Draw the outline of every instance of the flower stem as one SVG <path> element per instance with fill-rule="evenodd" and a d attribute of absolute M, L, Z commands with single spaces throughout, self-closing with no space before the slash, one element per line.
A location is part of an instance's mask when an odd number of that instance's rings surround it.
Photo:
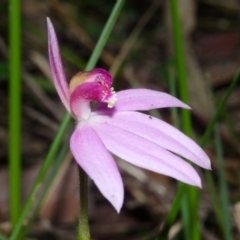
<path fill-rule="evenodd" d="M 89 240 L 90 238 L 90 233 L 88 221 L 88 177 L 87 175 L 81 167 L 79 167 L 79 172 L 80 190 L 80 208 L 79 217 L 78 236 L 78 240 Z"/>

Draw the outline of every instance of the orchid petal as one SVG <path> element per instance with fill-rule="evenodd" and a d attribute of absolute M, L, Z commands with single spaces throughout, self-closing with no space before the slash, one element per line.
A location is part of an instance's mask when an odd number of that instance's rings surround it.
<path fill-rule="evenodd" d="M 61 58 L 59 51 L 59 48 L 57 39 L 55 31 L 53 26 L 49 18 L 47 18 L 48 36 L 48 44 L 49 58 L 51 71 L 54 84 L 60 98 L 67 110 L 70 112 L 69 99 L 69 95 L 68 86 L 63 68 Z"/>
<path fill-rule="evenodd" d="M 161 120 L 148 115 L 136 112 L 116 112 L 113 117 L 106 116 L 102 115 L 96 115 L 91 118 L 91 121 L 98 122 L 103 122 L 106 124 L 118 127 L 129 131 L 157 144 L 157 145 L 170 151 L 180 155 L 190 160 L 201 167 L 208 169 L 211 169 L 209 157 L 206 154 L 193 140 L 189 138 L 177 129 L 165 122 Z"/>
<path fill-rule="evenodd" d="M 71 137 L 70 142 L 70 147 L 73 155 L 77 162 L 95 183 L 103 195 L 108 199 L 118 212 L 119 212 L 123 203 L 123 185 L 121 177 L 117 166 L 114 160 L 111 155 L 107 150 L 99 137 L 91 126 L 82 124 L 77 127 Z"/>
<path fill-rule="evenodd" d="M 118 99 L 113 108 L 117 110 L 115 111 L 133 111 L 137 110 L 142 111 L 159 108 L 174 107 L 179 107 L 189 109 L 191 108 L 176 98 L 166 93 L 152 90 L 144 89 L 128 89 L 130 90 L 126 90 L 117 92 L 117 99 Z M 101 103 L 97 104 L 95 109 L 98 110 L 102 110 L 102 109 L 105 105 Z"/>
<path fill-rule="evenodd" d="M 94 128 L 103 142 L 107 149 L 124 160 L 137 166 L 162 174 L 169 176 L 186 183 L 197 186 L 201 187 L 201 181 L 197 173 L 193 167 L 188 163 L 182 159 L 168 151 L 149 141 L 141 137 L 126 130 L 106 124 L 102 123 L 92 123 L 93 128 Z"/>

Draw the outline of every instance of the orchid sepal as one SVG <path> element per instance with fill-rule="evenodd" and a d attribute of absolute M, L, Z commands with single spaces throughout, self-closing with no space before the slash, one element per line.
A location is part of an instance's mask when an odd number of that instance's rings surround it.
<path fill-rule="evenodd" d="M 68 86 L 62 64 L 58 42 L 56 34 L 53 26 L 49 18 L 47 18 L 48 38 L 48 45 L 49 59 L 51 72 L 54 84 L 60 98 L 66 108 L 69 113 L 70 111 L 70 106 L 69 102 L 70 98 Z"/>

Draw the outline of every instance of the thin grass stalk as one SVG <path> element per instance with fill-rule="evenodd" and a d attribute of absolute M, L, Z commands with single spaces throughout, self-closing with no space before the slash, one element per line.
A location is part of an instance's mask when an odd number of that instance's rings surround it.
<path fill-rule="evenodd" d="M 238 69 L 238 70 L 233 79 L 233 80 L 227 90 L 227 91 L 217 107 L 217 108 L 213 117 L 213 118 L 209 124 L 206 131 L 205 132 L 201 140 L 201 144 L 205 146 L 210 137 L 212 133 L 212 130 L 217 122 L 219 118 L 222 113 L 228 99 L 232 92 L 236 87 L 240 79 L 240 69 Z"/>
<path fill-rule="evenodd" d="M 51 145 L 47 155 L 32 188 L 19 219 L 9 240 L 16 240 L 19 235 L 22 226 L 35 200 L 35 196 L 39 187 L 42 183 L 45 176 L 59 148 L 61 142 L 69 124 L 71 117 L 67 112 L 62 121 L 55 137 Z M 114 24 L 116 20 L 120 13 L 122 7 L 124 3 L 124 0 L 118 0 L 108 21 L 92 54 L 88 63 L 85 70 L 93 69 L 95 65 L 110 34 L 112 30 Z M 116 8 L 117 5 L 117 10 Z"/>
<path fill-rule="evenodd" d="M 9 39 L 10 63 L 10 73 L 9 77 L 10 81 L 9 86 L 9 149 L 9 183 L 10 187 L 9 191 L 10 207 L 10 217 L 12 226 L 14 226 L 19 218 L 21 206 L 21 61 L 21 44 L 20 29 L 21 25 L 20 12 L 20 0 L 10 0 L 9 5 Z"/>
<path fill-rule="evenodd" d="M 223 224 L 223 218 L 221 210 L 221 207 L 218 194 L 216 190 L 216 183 L 215 185 L 214 180 L 211 172 L 206 172 L 205 176 L 207 183 L 208 190 L 210 194 L 211 202 L 212 200 L 213 207 L 216 217 L 217 223 L 221 229 L 222 231 L 224 227 Z"/>
<path fill-rule="evenodd" d="M 179 86 L 180 98 L 183 102 L 187 103 L 189 102 L 188 95 L 187 78 L 185 62 L 183 42 L 181 33 L 181 29 L 178 11 L 178 5 L 177 0 L 170 0 L 171 13 L 173 30 L 173 38 L 175 50 L 176 63 L 179 81 Z M 197 215 L 198 203 L 198 192 L 197 188 L 188 185 L 187 189 L 186 196 L 183 197 L 182 208 L 182 213 L 184 228 L 185 239 L 188 240 L 192 240 L 192 239 L 196 240 L 200 239 L 200 233 L 198 219 Z M 192 131 L 191 116 L 189 111 L 183 110 L 181 111 L 182 117 L 182 127 L 183 131 L 186 135 L 190 136 L 192 135 Z"/>
<path fill-rule="evenodd" d="M 229 212 L 229 205 L 228 192 L 228 188 L 225 173 L 224 159 L 223 152 L 223 148 L 221 139 L 220 132 L 218 124 L 216 124 L 215 129 L 215 138 L 214 136 L 215 147 L 217 154 L 217 158 L 218 168 L 217 166 L 219 183 L 220 195 L 221 208 L 223 222 L 223 226 L 222 231 L 223 229 L 223 235 L 225 240 L 230 240 L 232 239 L 231 228 L 231 218 Z"/>

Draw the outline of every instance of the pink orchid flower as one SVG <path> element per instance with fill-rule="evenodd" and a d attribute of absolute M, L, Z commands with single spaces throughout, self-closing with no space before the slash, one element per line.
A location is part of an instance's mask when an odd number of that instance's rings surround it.
<path fill-rule="evenodd" d="M 103 195 L 108 199 L 119 213 L 122 206 L 124 193 L 123 184 L 117 165 L 109 151 L 124 160 L 130 163 L 145 169 L 172 177 L 185 183 L 201 187 L 201 180 L 194 168 L 180 157 L 178 155 L 190 160 L 194 163 L 203 168 L 210 169 L 210 160 L 203 150 L 192 140 L 175 128 L 163 121 L 146 114 L 135 111 L 144 111 L 152 109 L 170 107 L 179 107 L 189 109 L 189 107 L 171 95 L 161 92 L 144 89 L 132 89 L 121 91 L 115 93 L 111 87 L 112 83 L 112 78 L 108 72 L 102 69 L 98 68 L 88 71 L 84 71 L 77 74 L 71 80 L 69 86 L 66 80 L 59 51 L 57 38 L 51 21 L 48 19 L 49 58 L 53 81 L 60 98 L 67 110 L 77 121 L 76 127 L 70 139 L 70 149 L 76 161 L 95 183 Z M 96 104 L 91 108 L 90 102 L 95 100 Z"/>

